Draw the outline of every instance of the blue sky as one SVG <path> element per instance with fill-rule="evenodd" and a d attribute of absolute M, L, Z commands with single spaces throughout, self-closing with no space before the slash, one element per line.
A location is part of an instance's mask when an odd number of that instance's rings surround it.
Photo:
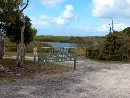
<path fill-rule="evenodd" d="M 29 3 L 29 5 L 24 12 L 24 13 L 30 17 L 34 28 L 35 28 L 38 30 L 37 35 L 47 35 L 66 36 L 103 36 L 107 34 L 108 34 L 111 21 L 112 18 L 114 21 L 114 30 L 120 31 L 121 30 L 122 30 L 130 25 L 130 12 L 129 14 L 130 8 L 130 0 L 30 0 Z"/>

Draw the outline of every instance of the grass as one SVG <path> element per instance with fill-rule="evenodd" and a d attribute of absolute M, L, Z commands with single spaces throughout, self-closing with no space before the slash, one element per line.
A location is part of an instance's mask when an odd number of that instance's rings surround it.
<path fill-rule="evenodd" d="M 12 56 L 16 56 L 18 54 L 15 52 L 5 52 L 4 56 L 7 57 L 8 55 L 8 57 Z"/>
<path fill-rule="evenodd" d="M 15 56 L 18 54 L 15 52 L 5 52 L 4 57 L 8 57 Z M 33 53 L 26 53 L 25 56 L 29 56 L 33 57 L 34 56 Z"/>
<path fill-rule="evenodd" d="M 96 42 L 102 39 L 104 37 L 100 36 L 35 36 L 35 38 L 33 38 L 37 41 L 40 41 L 45 42 L 43 41 L 52 42 L 67 42 L 74 43 L 87 44 L 87 45 L 95 41 Z"/>
<path fill-rule="evenodd" d="M 42 41 L 36 41 L 38 42 L 32 41 L 30 44 L 26 45 L 26 52 L 28 53 L 32 53 L 33 51 L 34 46 L 37 46 L 38 48 L 39 53 L 41 51 L 42 51 L 41 47 L 52 47 L 50 45 L 43 43 L 40 42 Z M 8 52 L 17 52 L 17 46 L 19 46 L 15 43 L 10 42 L 7 38 L 5 41 L 5 51 Z"/>
<path fill-rule="evenodd" d="M 14 82 L 18 80 L 20 80 L 24 81 L 26 78 L 26 80 L 33 79 L 37 78 L 37 76 L 52 75 L 50 76 L 54 75 L 61 74 L 65 72 L 68 72 L 73 70 L 73 67 L 62 65 L 54 63 L 46 63 L 41 65 L 41 69 L 39 73 L 38 74 L 38 69 L 37 64 L 34 64 L 34 62 L 29 60 L 25 60 L 23 67 L 19 68 L 16 67 L 16 60 L 14 59 L 10 59 L 4 58 L 1 62 L 0 60 L 0 64 L 4 66 L 5 68 L 9 70 L 9 72 L 5 71 L 3 71 L 1 72 L 0 70 L 0 81 L 9 81 Z"/>

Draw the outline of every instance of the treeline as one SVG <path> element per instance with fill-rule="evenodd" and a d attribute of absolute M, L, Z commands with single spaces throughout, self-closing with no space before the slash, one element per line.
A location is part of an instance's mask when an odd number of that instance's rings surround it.
<path fill-rule="evenodd" d="M 130 55 L 130 27 L 128 27 L 122 31 L 119 32 L 115 31 L 106 35 L 104 39 L 100 40 L 101 41 L 97 44 L 87 48 L 86 53 L 86 57 L 92 59 L 98 60 L 113 61 L 127 61 Z"/>
<path fill-rule="evenodd" d="M 93 41 L 97 41 L 103 38 L 104 37 L 99 36 L 95 36 L 89 37 L 91 36 L 86 37 L 88 36 L 84 37 L 72 36 L 35 36 L 35 38 L 33 38 L 37 41 L 48 42 L 65 42 L 74 43 L 85 44 L 89 43 L 88 44 L 95 42 Z"/>

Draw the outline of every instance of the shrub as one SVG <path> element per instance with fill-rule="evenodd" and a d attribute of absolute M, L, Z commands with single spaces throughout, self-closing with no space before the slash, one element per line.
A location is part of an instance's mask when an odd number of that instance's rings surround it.
<path fill-rule="evenodd" d="M 124 33 L 114 32 L 115 33 L 111 33 L 106 36 L 105 40 L 102 41 L 105 41 L 99 44 L 98 45 L 96 48 L 93 48 L 93 47 L 87 50 L 87 54 L 86 56 L 92 59 L 100 60 L 115 61 L 126 61 L 128 57 L 128 37 L 123 34 Z"/>

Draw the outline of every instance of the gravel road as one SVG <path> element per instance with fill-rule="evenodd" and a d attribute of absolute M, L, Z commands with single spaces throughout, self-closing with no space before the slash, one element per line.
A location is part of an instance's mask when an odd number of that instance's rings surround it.
<path fill-rule="evenodd" d="M 78 60 L 77 63 L 77 71 L 71 72 L 56 76 L 50 77 L 52 78 L 47 78 L 41 79 L 17 83 L 1 83 L 0 86 L 0 98 L 130 98 L 130 64 L 115 64 L 103 63 L 99 63 L 94 61 L 88 60 Z M 66 62 L 61 64 L 65 64 L 68 66 L 73 66 L 73 62 Z"/>

